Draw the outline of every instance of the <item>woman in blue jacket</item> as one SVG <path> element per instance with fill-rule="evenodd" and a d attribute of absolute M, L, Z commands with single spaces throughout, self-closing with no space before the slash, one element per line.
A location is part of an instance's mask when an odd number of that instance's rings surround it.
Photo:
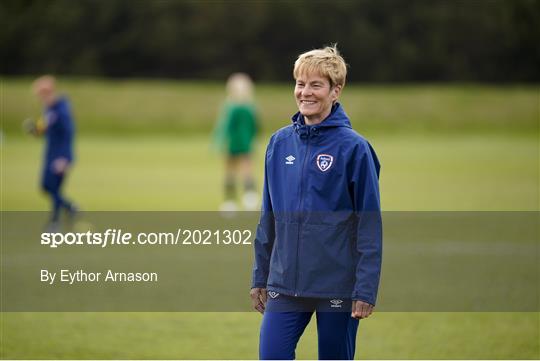
<path fill-rule="evenodd" d="M 46 143 L 41 182 L 42 189 L 50 196 L 52 206 L 50 223 L 47 227 L 48 231 L 59 231 L 60 210 L 66 210 L 72 219 L 77 211 L 77 207 L 71 202 L 65 198 L 62 192 L 62 187 L 73 162 L 73 148 L 75 129 L 74 122 L 69 102 L 66 97 L 58 95 L 56 91 L 56 79 L 50 75 L 45 75 L 40 77 L 33 82 L 33 90 L 45 107 L 44 116 L 36 123 L 30 120 L 26 121 L 24 125 L 27 131 L 34 135 L 45 135 Z"/>
<path fill-rule="evenodd" d="M 261 327 L 259 353 L 260 359 L 294 359 L 297 342 L 316 311 L 320 359 L 353 359 L 358 320 L 370 316 L 375 305 L 380 275 L 382 248 L 382 237 L 378 180 L 380 165 L 374 150 L 364 138 L 354 131 L 348 118 L 338 100 L 345 83 L 347 67 L 335 46 L 310 51 L 300 55 L 295 63 L 293 74 L 296 81 L 294 94 L 299 111 L 292 117 L 292 124 L 279 130 L 271 137 L 266 152 L 262 211 L 255 242 L 255 257 L 251 294 L 254 308 L 264 314 Z"/>

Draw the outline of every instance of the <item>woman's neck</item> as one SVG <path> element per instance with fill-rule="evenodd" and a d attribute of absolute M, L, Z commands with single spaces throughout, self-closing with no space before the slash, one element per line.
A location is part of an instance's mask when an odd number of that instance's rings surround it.
<path fill-rule="evenodd" d="M 316 125 L 321 123 L 330 115 L 332 107 L 326 111 L 325 112 L 312 117 L 306 116 L 304 116 L 304 120 L 305 124 L 311 126 Z"/>

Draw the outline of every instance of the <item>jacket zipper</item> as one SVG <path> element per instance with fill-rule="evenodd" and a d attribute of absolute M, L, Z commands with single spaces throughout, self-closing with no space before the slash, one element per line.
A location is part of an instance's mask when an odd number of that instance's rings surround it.
<path fill-rule="evenodd" d="M 304 159 L 300 176 L 300 203 L 298 219 L 298 234 L 297 239 L 296 268 L 296 272 L 294 292 L 294 297 L 298 297 L 297 289 L 299 274 L 299 248 L 301 229 L 301 218 L 303 202 L 304 201 L 303 194 L 303 182 L 304 178 L 303 176 L 306 164 L 309 157 L 310 135 L 309 128 L 308 128 L 306 152 Z"/>

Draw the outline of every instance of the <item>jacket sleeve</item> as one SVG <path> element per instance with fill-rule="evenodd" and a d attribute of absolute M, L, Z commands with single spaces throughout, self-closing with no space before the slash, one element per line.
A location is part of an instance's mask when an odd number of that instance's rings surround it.
<path fill-rule="evenodd" d="M 75 126 L 68 100 L 62 99 L 59 104 L 47 113 L 47 131 L 52 133 L 55 139 L 54 153 L 54 158 L 59 157 L 64 157 L 69 161 L 73 161 L 73 149 Z"/>
<path fill-rule="evenodd" d="M 60 124 L 62 128 L 62 137 L 63 143 L 62 147 L 65 153 L 64 155 L 69 161 L 73 161 L 73 150 L 74 138 L 75 126 L 71 108 L 69 103 L 66 99 L 59 115 L 61 119 Z"/>
<path fill-rule="evenodd" d="M 272 145 L 272 139 L 271 139 L 266 152 L 265 161 L 265 167 L 262 203 L 260 219 L 257 228 L 254 244 L 254 251 L 255 253 L 251 288 L 266 288 L 269 273 L 270 259 L 274 243 L 275 235 L 275 224 L 273 210 L 270 195 L 270 184 L 268 178 L 268 169 L 269 155 Z"/>
<path fill-rule="evenodd" d="M 353 159 L 352 184 L 354 206 L 357 219 L 356 248 L 357 255 L 356 276 L 355 284 L 352 296 L 352 300 L 360 300 L 375 305 L 378 291 L 381 270 L 382 256 L 382 223 L 380 205 L 379 181 L 380 164 L 374 151 L 370 144 L 366 142 L 358 146 Z"/>

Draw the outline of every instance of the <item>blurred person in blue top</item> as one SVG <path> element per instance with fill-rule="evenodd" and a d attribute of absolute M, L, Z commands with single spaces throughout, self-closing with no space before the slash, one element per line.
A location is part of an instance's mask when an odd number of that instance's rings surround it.
<path fill-rule="evenodd" d="M 25 121 L 25 129 L 30 133 L 37 136 L 44 135 L 46 140 L 41 177 L 41 186 L 51 199 L 51 214 L 49 226 L 50 231 L 59 229 L 60 210 L 64 210 L 72 217 L 78 209 L 73 203 L 66 199 L 62 193 L 62 187 L 73 161 L 73 146 L 75 129 L 74 122 L 70 105 L 66 97 L 58 95 L 56 91 L 56 79 L 49 74 L 38 78 L 33 82 L 32 89 L 45 108 L 43 115 L 36 123 L 30 120 Z"/>
<path fill-rule="evenodd" d="M 376 300 L 380 276 L 382 255 L 382 228 L 378 179 L 380 164 L 372 147 L 364 138 L 352 129 L 350 121 L 338 99 L 345 84 L 347 65 L 334 45 L 300 54 L 294 65 L 295 95 L 298 111 L 292 118 L 292 123 L 274 133 L 270 139 L 265 156 L 265 172 L 261 214 L 254 243 L 255 257 L 250 295 L 254 308 L 263 314 L 260 334 L 259 355 L 261 359 L 294 359 L 297 343 L 315 311 L 317 319 L 319 359 L 354 359 L 357 323 L 372 313 Z"/>
<path fill-rule="evenodd" d="M 224 185 L 225 201 L 220 207 L 222 211 L 234 211 L 238 209 L 237 202 L 237 183 L 239 178 L 243 188 L 242 203 L 245 210 L 256 210 L 259 203 L 259 197 L 255 191 L 251 155 L 255 137 L 258 130 L 258 122 L 253 96 L 253 83 L 249 75 L 242 73 L 234 73 L 228 79 L 226 87 L 227 91 L 227 99 L 223 106 L 215 131 L 215 139 L 218 146 L 225 154 L 225 174 Z"/>

